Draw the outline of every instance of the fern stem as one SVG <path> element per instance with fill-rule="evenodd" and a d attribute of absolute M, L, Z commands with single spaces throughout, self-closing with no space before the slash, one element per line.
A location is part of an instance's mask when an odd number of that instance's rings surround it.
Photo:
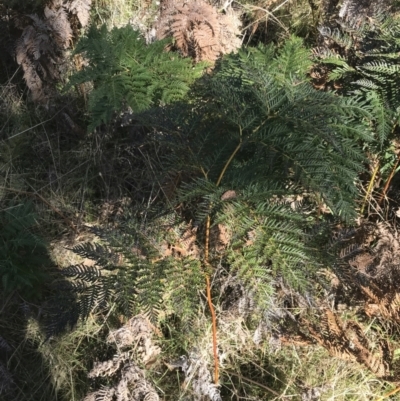
<path fill-rule="evenodd" d="M 368 186 L 366 194 L 364 198 L 363 203 L 361 208 L 360 213 L 363 214 L 365 207 L 366 203 L 368 200 L 372 191 L 379 168 L 379 162 L 377 162 L 377 164 L 374 170 Z"/>
<path fill-rule="evenodd" d="M 218 385 L 219 377 L 219 361 L 217 349 L 217 337 L 216 316 L 214 307 L 212 303 L 211 293 L 210 278 L 208 274 L 206 274 L 207 295 L 207 299 L 210 310 L 212 317 L 212 323 L 213 345 L 214 368 L 214 383 Z"/>
<path fill-rule="evenodd" d="M 396 387 L 395 389 L 390 391 L 391 392 L 386 393 L 377 399 L 376 401 L 381 401 L 386 398 L 391 396 L 399 392 L 400 391 L 400 387 Z"/>
<path fill-rule="evenodd" d="M 240 141 L 239 143 L 232 154 L 231 155 L 225 165 L 216 183 L 217 188 L 219 186 L 226 171 L 236 154 L 239 150 L 242 144 L 242 134 L 240 137 Z M 241 131 L 241 126 L 240 129 Z"/>
<path fill-rule="evenodd" d="M 397 158 L 397 160 L 386 182 L 383 190 L 378 201 L 379 206 L 382 202 L 390 185 L 392 179 L 395 174 L 397 167 L 400 161 L 400 153 Z M 392 137 L 397 127 L 397 123 L 395 123 L 391 131 L 391 134 L 390 134 Z"/>
<path fill-rule="evenodd" d="M 210 223 L 211 219 L 209 214 L 207 217 L 206 223 L 205 242 L 205 251 L 204 256 L 206 264 L 208 265 L 209 259 L 209 246 L 210 228 Z"/>
<path fill-rule="evenodd" d="M 212 303 L 210 281 L 209 273 L 206 270 L 206 285 L 207 297 L 208 303 L 212 317 L 212 325 L 213 345 L 214 367 L 214 380 L 215 384 L 218 384 L 219 376 L 219 362 L 217 348 L 217 331 L 216 316 L 214 307 Z M 230 156 L 224 166 L 220 174 L 216 183 L 217 188 L 219 186 L 222 180 L 227 169 L 242 145 L 242 128 L 243 127 L 239 126 L 240 134 L 240 141 L 239 143 Z M 205 237 L 205 243 L 204 258 L 205 264 L 208 269 L 209 266 L 209 247 L 210 229 L 211 221 L 210 214 L 208 214 L 206 222 Z M 211 212 L 212 205 L 210 205 L 210 210 Z"/>
<path fill-rule="evenodd" d="M 214 382 L 217 386 L 219 378 L 219 361 L 217 349 L 217 331 L 216 316 L 214 307 L 212 302 L 210 280 L 208 268 L 205 273 L 206 283 L 206 287 L 207 299 L 210 311 L 212 318 L 212 331 L 213 347 L 214 369 Z M 205 255 L 204 253 L 206 269 L 209 267 L 209 247 L 210 225 L 210 216 L 208 214 L 206 224 L 205 247 Z"/>

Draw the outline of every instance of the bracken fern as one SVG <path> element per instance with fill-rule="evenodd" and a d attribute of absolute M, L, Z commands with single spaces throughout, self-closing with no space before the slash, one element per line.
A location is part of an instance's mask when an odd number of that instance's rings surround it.
<path fill-rule="evenodd" d="M 104 26 L 97 28 L 92 26 L 87 35 L 80 40 L 75 50 L 75 54 L 83 54 L 89 65 L 72 76 L 67 87 L 88 82 L 93 82 L 94 87 L 89 96 L 89 112 L 91 116 L 91 122 L 88 128 L 89 131 L 102 123 L 109 123 L 115 111 L 120 111 L 126 107 L 130 107 L 135 112 L 142 111 L 153 105 L 166 104 L 183 98 L 189 89 L 189 85 L 202 74 L 205 64 L 200 64 L 193 66 L 191 60 L 180 57 L 177 53 L 165 53 L 164 49 L 168 41 L 159 41 L 146 45 L 145 39 L 129 25 L 122 28 L 115 28 L 110 31 Z"/>

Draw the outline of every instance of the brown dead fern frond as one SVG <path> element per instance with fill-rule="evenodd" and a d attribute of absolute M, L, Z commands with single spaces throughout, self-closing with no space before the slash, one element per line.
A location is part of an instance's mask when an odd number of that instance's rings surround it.
<path fill-rule="evenodd" d="M 105 387 L 95 392 L 90 393 L 85 397 L 84 401 L 103 399 L 104 396 L 106 400 L 129 401 L 159 401 L 159 397 L 156 391 L 146 378 L 143 370 L 138 367 L 130 358 L 130 353 L 125 353 L 114 357 L 114 359 L 106 362 L 96 363 L 94 367 L 88 376 L 91 378 L 100 377 L 109 377 L 115 380 L 114 386 Z"/>
<path fill-rule="evenodd" d="M 160 248 L 161 258 L 171 257 L 170 256 L 178 258 L 186 257 L 190 257 L 195 259 L 200 258 L 201 253 L 199 247 L 197 243 L 197 228 L 191 223 L 185 223 L 176 227 L 168 227 L 167 230 L 170 234 L 170 238 L 169 238 L 161 243 Z"/>
<path fill-rule="evenodd" d="M 111 377 L 115 375 L 121 368 L 125 361 L 131 357 L 129 351 L 124 353 L 118 354 L 113 357 L 113 359 L 107 361 L 101 362 L 95 362 L 93 369 L 89 372 L 88 376 L 89 378 L 102 377 Z"/>
<path fill-rule="evenodd" d="M 67 10 L 78 17 L 78 19 L 82 27 L 84 28 L 88 25 L 90 17 L 90 12 L 92 1 L 93 0 L 71 0 L 73 1 L 69 1 L 66 5 Z"/>
<path fill-rule="evenodd" d="M 210 249 L 216 252 L 222 252 L 229 244 L 231 242 L 232 236 L 231 230 L 224 224 L 217 224 L 210 228 Z"/>
<path fill-rule="evenodd" d="M 388 11 L 393 3 L 389 0 L 344 0 L 341 6 L 338 14 L 339 18 L 351 20 L 359 20 L 366 17 L 372 18 L 382 11 Z"/>
<path fill-rule="evenodd" d="M 103 387 L 103 388 L 95 392 L 90 393 L 85 397 L 83 401 L 100 401 L 98 400 L 105 401 L 114 401 L 115 389 L 113 388 L 107 387 Z"/>
<path fill-rule="evenodd" d="M 344 258 L 342 263 L 338 266 L 338 277 L 343 285 L 350 289 L 351 296 L 364 304 L 364 311 L 370 317 L 374 317 L 397 324 L 400 323 L 400 236 L 395 227 L 391 227 L 388 223 L 380 223 L 375 225 L 374 229 L 369 236 L 358 239 L 363 241 L 359 244 L 358 253 Z"/>
<path fill-rule="evenodd" d="M 44 12 L 45 18 L 46 16 L 46 21 L 53 35 L 55 43 L 59 49 L 66 49 L 71 46 L 72 40 L 73 32 L 69 21 L 67 12 L 63 4 L 63 0 L 53 0 L 49 5 L 45 7 Z"/>
<path fill-rule="evenodd" d="M 238 37 L 240 33 L 240 21 L 237 15 L 232 10 L 224 14 L 219 14 L 216 8 L 206 2 L 192 0 L 188 2 L 177 2 L 165 1 L 161 8 L 161 14 L 157 26 L 157 31 L 156 35 L 158 39 L 163 39 L 167 37 L 173 37 L 174 43 L 169 48 L 175 48 L 179 50 L 183 56 L 189 57 L 193 58 L 196 62 L 203 61 L 209 61 L 213 62 L 221 55 L 235 50 L 242 44 Z"/>
<path fill-rule="evenodd" d="M 14 14 L 12 18 L 15 29 L 22 31 L 21 36 L 15 40 L 14 53 L 17 63 L 23 68 L 24 78 L 35 102 L 44 102 L 55 92 L 54 83 L 61 79 L 61 68 L 64 62 L 63 51 L 71 46 L 74 34 L 70 18 L 74 13 L 84 28 L 88 23 L 91 0 L 76 0 L 72 1 L 58 0 L 50 0 L 43 10 L 44 20 L 35 14 L 27 15 Z"/>
<path fill-rule="evenodd" d="M 159 401 L 159 397 L 156 391 L 150 383 L 146 379 L 143 370 L 131 362 L 131 363 L 125 365 L 121 372 L 121 379 L 116 386 L 116 390 L 115 392 L 117 401 Z"/>
<path fill-rule="evenodd" d="M 344 360 L 351 360 L 351 353 L 345 337 L 345 332 L 339 319 L 338 316 L 329 310 L 325 310 L 325 313 L 319 316 L 319 320 L 318 324 L 312 323 L 308 320 L 304 318 L 301 322 L 304 327 L 308 329 L 310 336 L 320 345 L 326 349 L 331 355 Z"/>
<path fill-rule="evenodd" d="M 57 67 L 57 62 L 59 58 L 56 52 L 56 46 L 50 35 L 51 30 L 50 26 L 36 15 L 30 15 L 31 24 L 25 27 L 19 40 L 17 41 L 15 50 L 17 63 L 21 66 L 24 72 L 24 78 L 31 93 L 34 101 L 42 101 L 46 99 L 49 94 L 50 87 L 49 83 L 60 77 Z"/>
<path fill-rule="evenodd" d="M 365 335 L 361 326 L 355 321 L 342 322 L 338 315 L 327 309 L 320 317 L 318 324 L 312 323 L 306 319 L 302 319 L 302 324 L 309 330 L 309 335 L 328 351 L 331 355 L 339 358 L 345 360 L 358 362 L 366 367 L 378 377 L 384 378 L 388 380 L 393 379 L 391 376 L 391 366 L 393 356 L 387 341 L 381 340 L 377 346 L 373 347 Z"/>
<path fill-rule="evenodd" d="M 119 352 L 111 360 L 95 363 L 93 368 L 88 375 L 89 378 L 103 377 L 108 377 L 112 384 L 89 394 L 85 397 L 84 401 L 106 400 L 127 401 L 159 401 L 159 397 L 156 391 L 149 381 L 146 379 L 144 370 L 139 368 L 138 364 L 143 364 L 147 367 L 153 363 L 160 352 L 160 348 L 154 344 L 152 338 L 155 330 L 146 317 L 142 315 L 138 315 L 129 320 L 124 326 L 117 330 L 110 332 L 106 342 L 116 344 Z"/>
<path fill-rule="evenodd" d="M 176 361 L 167 364 L 170 370 L 177 369 L 181 369 L 185 375 L 185 379 L 182 387 L 185 392 L 191 391 L 193 401 L 200 401 L 206 400 L 213 401 L 222 401 L 219 389 L 212 381 L 212 377 L 209 371 L 207 362 L 201 354 L 192 351 L 189 356 L 182 356 Z"/>
<path fill-rule="evenodd" d="M 301 295 L 293 291 L 290 309 L 297 310 L 297 316 L 293 315 L 287 307 L 278 310 L 266 320 L 261 331 L 270 331 L 269 336 L 279 339 L 280 345 L 308 345 L 317 343 L 335 357 L 350 362 L 355 362 L 364 366 L 375 375 L 386 380 L 396 380 L 396 376 L 392 374 L 393 356 L 387 341 L 382 339 L 370 341 L 360 323 L 353 320 L 342 320 L 338 312 L 330 309 L 325 300 L 321 300 L 311 309 L 301 307 Z"/>
<path fill-rule="evenodd" d="M 142 315 L 139 315 L 132 318 L 123 326 L 119 329 L 110 332 L 107 338 L 107 343 L 115 343 L 119 350 L 124 350 L 128 348 L 134 349 L 136 357 L 146 366 L 151 364 L 156 360 L 161 351 L 160 347 L 154 343 L 153 339 L 155 328 L 146 317 Z"/>

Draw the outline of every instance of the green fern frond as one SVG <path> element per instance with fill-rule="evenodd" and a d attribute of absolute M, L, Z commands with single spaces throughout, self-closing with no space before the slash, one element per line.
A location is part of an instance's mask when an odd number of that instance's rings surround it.
<path fill-rule="evenodd" d="M 88 266 L 82 263 L 82 264 L 73 265 L 69 266 L 63 270 L 63 275 L 69 277 L 73 277 L 76 279 L 80 279 L 87 282 L 93 282 L 97 280 L 101 275 L 101 271 L 94 266 Z"/>
<path fill-rule="evenodd" d="M 278 53 L 273 60 L 268 66 L 270 71 L 278 83 L 284 84 L 288 83 L 297 84 L 306 80 L 306 75 L 310 70 L 312 63 L 309 51 L 303 45 L 303 39 L 293 36 L 284 42 L 283 46 L 279 49 Z"/>
<path fill-rule="evenodd" d="M 375 120 L 377 137 L 381 147 L 385 141 L 389 136 L 393 128 L 393 114 L 391 110 L 376 90 L 372 90 L 370 87 L 366 94 L 366 98 L 370 105 L 371 110 L 371 114 L 374 116 Z"/>
<path fill-rule="evenodd" d="M 118 256 L 110 250 L 105 246 L 101 244 L 97 243 L 84 243 L 75 246 L 70 250 L 83 258 L 85 258 L 95 261 L 96 265 L 100 266 L 104 268 L 113 269 L 113 264 L 111 263 L 116 263 Z"/>
<path fill-rule="evenodd" d="M 165 291 L 164 304 L 165 309 L 174 313 L 181 319 L 183 328 L 189 331 L 192 322 L 198 314 L 200 293 L 204 288 L 204 274 L 200 261 L 192 258 L 182 258 L 174 268 L 169 270 Z"/>
<path fill-rule="evenodd" d="M 191 60 L 182 58 L 177 54 L 164 52 L 165 40 L 146 45 L 145 40 L 130 25 L 120 28 L 115 28 L 109 32 L 104 25 L 99 29 L 93 26 L 89 30 L 88 35 L 80 40 L 74 54 L 83 54 L 89 65 L 83 70 L 78 72 L 71 77 L 67 89 L 74 85 L 90 81 L 95 85 L 89 97 L 89 111 L 91 115 L 91 123 L 87 129 L 91 130 L 102 123 L 108 123 L 116 111 L 122 110 L 125 106 L 129 106 L 134 112 L 145 110 L 155 103 L 161 102 L 166 104 L 183 98 L 196 78 L 200 77 L 205 66 L 204 62 L 193 66 Z"/>
<path fill-rule="evenodd" d="M 350 74 L 356 71 L 354 68 L 346 64 L 344 65 L 342 64 L 331 72 L 330 72 L 328 77 L 330 81 L 334 81 L 336 80 L 343 79 L 345 76 Z M 338 65 L 330 58 L 327 59 L 323 61 L 327 63 L 328 64 Z"/>
<path fill-rule="evenodd" d="M 113 303 L 126 317 L 145 312 L 153 322 L 157 324 L 159 312 L 171 308 L 181 315 L 182 321 L 193 318 L 193 314 L 199 305 L 193 293 L 201 288 L 199 283 L 205 279 L 200 262 L 191 258 L 166 257 L 162 252 L 159 242 L 165 243 L 166 233 L 158 239 L 156 233 L 159 233 L 162 226 L 162 220 L 158 219 L 153 226 L 143 226 L 130 216 L 126 222 L 122 222 L 119 230 L 92 229 L 100 235 L 104 244 L 97 243 L 87 243 L 76 246 L 71 250 L 80 256 L 94 261 L 95 265 L 76 264 L 63 269 L 64 276 L 70 278 L 64 288 L 60 288 L 54 302 L 54 311 L 48 325 L 50 331 L 54 328 L 61 330 L 64 325 L 74 325 L 78 318 L 86 319 L 92 312 L 103 309 Z M 62 300 L 72 296 L 74 300 L 68 307 Z M 61 309 L 57 313 L 57 304 Z M 169 304 L 164 306 L 164 300 Z"/>
<path fill-rule="evenodd" d="M 327 31 L 327 35 L 341 48 L 345 55 L 337 58 L 342 59 L 347 57 L 347 65 L 338 65 L 329 75 L 329 80 L 342 80 L 346 83 L 346 92 L 355 93 L 363 97 L 367 103 L 366 108 L 369 114 L 368 118 L 376 133 L 377 147 L 380 149 L 393 131 L 393 115 L 399 106 L 399 85 L 400 81 L 398 77 L 399 67 L 396 62 L 400 48 L 400 17 L 396 14 L 390 14 L 382 12 L 375 15 L 373 19 L 357 20 L 355 24 L 342 22 L 340 28 L 333 34 Z M 337 66 L 337 63 L 329 52 L 319 52 L 318 55 L 323 63 Z M 354 40 L 354 49 L 348 46 L 349 42 L 343 43 L 341 38 L 351 36 Z"/>

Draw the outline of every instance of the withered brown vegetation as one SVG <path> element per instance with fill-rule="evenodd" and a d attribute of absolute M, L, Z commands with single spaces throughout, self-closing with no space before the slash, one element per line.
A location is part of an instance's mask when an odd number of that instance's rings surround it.
<path fill-rule="evenodd" d="M 176 48 L 185 56 L 192 57 L 196 62 L 203 61 L 209 61 L 213 62 L 223 54 L 229 53 L 236 50 L 241 46 L 240 31 L 240 21 L 237 14 L 232 10 L 227 11 L 225 14 L 219 13 L 215 7 L 203 1 L 197 1 L 193 0 L 188 2 L 167 0 L 162 3 L 160 16 L 156 26 L 157 30 L 157 38 L 162 39 L 168 37 L 172 37 L 175 41 L 169 48 Z"/>
<path fill-rule="evenodd" d="M 54 84 L 61 79 L 63 66 L 65 64 L 64 51 L 71 47 L 73 39 L 77 34 L 76 30 L 78 26 L 85 27 L 89 21 L 91 0 L 76 0 L 70 1 L 50 0 L 44 8 L 42 18 L 35 14 L 26 15 L 13 10 L 4 9 L 3 20 L 8 24 L 8 33 L 12 32 L 12 42 L 8 50 L 23 70 L 24 78 L 32 96 L 34 102 L 45 102 L 54 92 Z"/>
<path fill-rule="evenodd" d="M 364 244 L 355 251 L 356 255 L 346 255 L 346 251 L 342 256 L 343 262 L 340 267 L 343 272 L 343 278 L 341 284 L 346 286 L 364 302 L 364 311 L 368 316 L 396 323 L 400 323 L 400 315 L 399 311 L 400 301 L 400 239 L 399 234 L 396 228 L 387 223 L 382 222 L 378 224 L 364 234 Z M 359 231 L 364 230 L 361 227 Z"/>
<path fill-rule="evenodd" d="M 399 381 L 398 367 L 393 357 L 393 351 L 387 339 L 379 333 L 375 333 L 368 328 L 372 317 L 386 328 L 396 330 L 400 321 L 399 307 L 400 303 L 400 237 L 396 228 L 387 222 L 374 224 L 365 221 L 359 227 L 339 233 L 335 241 L 340 244 L 339 260 L 333 268 L 336 274 L 330 273 L 330 294 L 327 298 L 310 300 L 282 284 L 278 284 L 280 296 L 284 307 L 271 313 L 267 324 L 259 327 L 258 337 L 263 330 L 270 333 L 271 337 L 281 345 L 292 345 L 305 346 L 318 344 L 327 350 L 332 356 L 348 361 L 356 362 L 364 366 L 378 377 L 391 381 Z"/>
<path fill-rule="evenodd" d="M 155 389 L 146 378 L 144 369 L 138 366 L 143 364 L 148 368 L 156 359 L 161 350 L 154 342 L 153 338 L 154 332 L 154 328 L 146 318 L 145 316 L 139 315 L 132 318 L 123 326 L 120 329 L 112 331 L 108 334 L 107 342 L 116 346 L 118 351 L 116 355 L 110 360 L 103 362 L 97 362 L 89 373 L 89 378 L 106 377 L 113 381 L 113 385 L 109 386 L 105 386 L 98 390 L 89 394 L 85 397 L 85 401 L 107 400 L 128 401 L 137 401 L 141 400 L 152 401 L 158 401 L 159 397 Z"/>

